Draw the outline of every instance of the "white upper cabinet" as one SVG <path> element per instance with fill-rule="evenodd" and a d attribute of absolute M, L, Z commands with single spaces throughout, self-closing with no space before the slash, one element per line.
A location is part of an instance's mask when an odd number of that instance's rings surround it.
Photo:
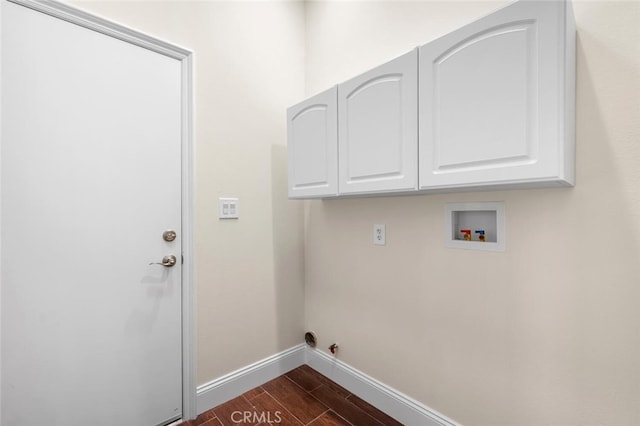
<path fill-rule="evenodd" d="M 336 196 L 338 191 L 337 114 L 337 88 L 335 87 L 289 108 L 287 112 L 288 132 L 288 164 L 289 198 L 308 198 Z"/>
<path fill-rule="evenodd" d="M 416 190 L 418 182 L 417 175 L 418 160 L 417 152 L 417 49 L 389 62 L 338 85 L 339 194 L 358 194 Z"/>
<path fill-rule="evenodd" d="M 296 105 L 288 110 L 289 154 L 289 197 L 294 198 L 320 198 L 341 195 L 377 194 L 574 185 L 575 140 L 575 25 L 570 2 L 562 0 L 536 1 L 520 0 L 457 30 Z"/>
<path fill-rule="evenodd" d="M 575 29 L 570 3 L 562 1 L 519 1 L 421 47 L 419 51 L 419 75 L 420 189 L 491 187 L 495 185 L 536 186 L 574 185 Z"/>

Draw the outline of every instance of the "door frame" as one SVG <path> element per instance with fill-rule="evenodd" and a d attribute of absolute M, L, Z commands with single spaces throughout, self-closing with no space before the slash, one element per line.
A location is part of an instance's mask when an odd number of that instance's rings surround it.
<path fill-rule="evenodd" d="M 193 103 L 193 52 L 187 49 L 161 40 L 62 3 L 44 0 L 0 0 L 0 33 L 2 29 L 2 11 L 6 3 L 14 3 L 127 42 L 180 61 L 181 65 L 181 120 L 182 128 L 181 132 L 182 222 L 182 256 L 183 260 L 182 275 L 182 417 L 184 420 L 197 417 L 195 363 L 195 300 L 194 222 L 194 182 Z M 2 376 L 1 365 L 1 333 L 0 336 L 0 377 Z M 2 111 L 0 102 L 0 129 L 2 125 Z M 2 284 L 0 276 L 0 301 L 2 292 Z M 2 64 L 0 59 L 0 77 L 2 75 Z M 2 99 L 2 87 L 0 83 L 0 99 Z M 2 136 L 0 132 L 0 148 L 2 145 Z M 2 47 L 0 42 L 0 58 L 2 54 Z M 2 195 L 0 191 L 0 206 L 2 202 Z"/>

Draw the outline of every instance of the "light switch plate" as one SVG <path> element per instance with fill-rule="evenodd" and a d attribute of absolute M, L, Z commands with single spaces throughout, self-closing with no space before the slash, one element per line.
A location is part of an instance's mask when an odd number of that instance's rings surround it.
<path fill-rule="evenodd" d="M 239 219 L 239 198 L 219 198 L 219 219 Z"/>

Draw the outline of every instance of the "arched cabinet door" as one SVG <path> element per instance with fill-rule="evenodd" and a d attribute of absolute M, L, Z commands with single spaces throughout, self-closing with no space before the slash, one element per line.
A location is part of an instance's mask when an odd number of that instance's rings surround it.
<path fill-rule="evenodd" d="M 288 154 L 289 198 L 315 198 L 336 196 L 338 191 L 337 120 L 337 88 L 334 87 L 289 108 L 287 112 L 288 134 Z"/>
<path fill-rule="evenodd" d="M 574 180 L 574 120 L 575 30 L 570 3 L 562 1 L 521 1 L 512 4 L 419 48 L 419 155 L 420 189 L 463 188 L 514 184 L 520 186 L 572 185 Z"/>
<path fill-rule="evenodd" d="M 417 189 L 417 51 L 415 50 L 375 68 L 345 82 L 338 86 L 339 170 L 339 194 L 362 194 L 413 190 Z"/>

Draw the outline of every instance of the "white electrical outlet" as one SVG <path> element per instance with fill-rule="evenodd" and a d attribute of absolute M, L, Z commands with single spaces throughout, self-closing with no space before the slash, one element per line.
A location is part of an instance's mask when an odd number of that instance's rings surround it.
<path fill-rule="evenodd" d="M 386 226 L 383 224 L 374 224 L 373 231 L 373 243 L 376 245 L 386 245 Z"/>

